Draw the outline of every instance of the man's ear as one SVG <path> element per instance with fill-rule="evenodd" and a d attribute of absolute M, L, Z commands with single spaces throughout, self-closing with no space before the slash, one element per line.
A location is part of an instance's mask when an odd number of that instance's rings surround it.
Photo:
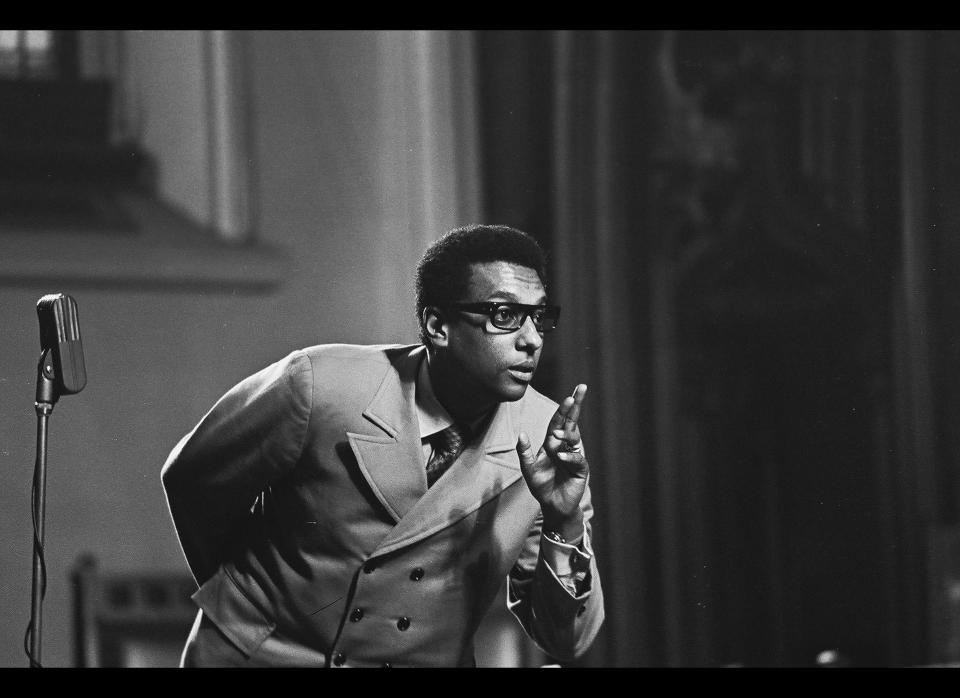
<path fill-rule="evenodd" d="M 422 322 L 425 332 L 426 337 L 434 347 L 444 347 L 448 344 L 447 323 L 441 310 L 434 306 L 426 306 L 422 312 Z"/>

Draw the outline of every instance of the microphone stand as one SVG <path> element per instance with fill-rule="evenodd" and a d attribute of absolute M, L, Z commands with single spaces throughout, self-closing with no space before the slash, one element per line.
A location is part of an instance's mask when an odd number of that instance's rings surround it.
<path fill-rule="evenodd" d="M 34 538 L 33 545 L 33 565 L 31 619 L 28 631 L 30 640 L 29 656 L 31 668 L 41 668 L 41 643 L 42 603 L 46 585 L 46 573 L 43 555 L 46 479 L 47 442 L 47 422 L 59 397 L 56 385 L 52 348 L 42 351 L 38 365 L 35 410 L 38 418 L 37 433 L 37 449 L 32 498 Z"/>

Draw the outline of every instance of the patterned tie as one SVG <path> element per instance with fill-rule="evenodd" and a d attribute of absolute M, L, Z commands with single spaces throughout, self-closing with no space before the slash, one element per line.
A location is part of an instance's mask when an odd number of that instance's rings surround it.
<path fill-rule="evenodd" d="M 469 431 L 462 425 L 454 424 L 433 435 L 430 439 L 433 448 L 433 452 L 426 467 L 428 487 L 432 486 L 436 481 L 450 466 L 462 452 L 469 437 Z"/>

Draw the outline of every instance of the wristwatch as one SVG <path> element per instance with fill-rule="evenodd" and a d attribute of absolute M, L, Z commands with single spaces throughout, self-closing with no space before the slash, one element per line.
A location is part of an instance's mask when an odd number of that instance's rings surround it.
<path fill-rule="evenodd" d="M 558 533 L 554 531 L 543 530 L 542 533 L 543 536 L 557 543 L 564 544 L 564 545 L 568 544 L 566 540 Z"/>

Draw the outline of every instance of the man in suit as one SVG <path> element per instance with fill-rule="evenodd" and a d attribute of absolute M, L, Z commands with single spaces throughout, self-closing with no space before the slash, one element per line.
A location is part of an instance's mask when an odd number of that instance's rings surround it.
<path fill-rule="evenodd" d="M 183 666 L 315 666 L 319 667 L 474 666 L 473 635 L 506 578 L 509 608 L 530 637 L 550 656 L 563 663 L 587 651 L 604 620 L 603 595 L 592 546 L 589 468 L 577 425 L 587 387 L 579 384 L 559 405 L 530 387 L 548 331 L 554 329 L 560 309 L 547 303 L 544 253 L 533 238 L 510 227 L 479 225 L 450 231 L 426 251 L 417 268 L 417 305 L 421 345 L 320 345 L 296 351 L 231 388 L 175 447 L 163 467 L 162 480 L 182 549 L 199 587 L 193 597 L 200 610 L 183 652 Z"/>

